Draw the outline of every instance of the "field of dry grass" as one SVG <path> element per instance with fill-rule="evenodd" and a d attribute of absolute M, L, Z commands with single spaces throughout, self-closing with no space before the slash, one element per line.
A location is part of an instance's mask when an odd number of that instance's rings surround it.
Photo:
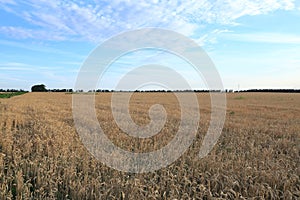
<path fill-rule="evenodd" d="M 0 99 L 0 199 L 137 199 L 241 199 L 245 198 L 264 199 L 300 199 L 300 94 L 244 93 L 227 94 L 227 113 L 225 125 L 217 144 L 207 157 L 198 160 L 198 153 L 204 136 L 208 128 L 210 116 L 210 102 L 208 94 L 198 94 L 201 117 L 200 126 L 194 143 L 182 157 L 167 167 L 152 173 L 138 174 L 133 174 L 117 171 L 106 166 L 92 157 L 82 144 L 76 132 L 72 116 L 72 95 L 60 93 L 30 93 L 8 99 Z M 137 152 L 145 152 L 160 148 L 168 143 L 178 128 L 180 120 L 180 109 L 174 95 L 167 93 L 136 93 L 131 100 L 130 110 L 133 120 L 138 124 L 144 124 L 149 123 L 148 109 L 154 103 L 160 103 L 164 105 L 168 114 L 168 119 L 162 132 L 150 139 L 140 139 L 132 138 L 122 132 L 113 121 L 110 106 L 111 93 L 101 93 L 96 96 L 96 106 L 97 116 L 104 131 L 113 142 L 124 149 Z"/>

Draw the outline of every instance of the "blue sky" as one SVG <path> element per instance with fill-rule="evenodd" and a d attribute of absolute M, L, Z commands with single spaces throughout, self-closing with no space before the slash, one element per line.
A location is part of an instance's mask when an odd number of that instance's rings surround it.
<path fill-rule="evenodd" d="M 147 0 L 125 1 L 117 0 L 103 1 L 99 0 L 81 1 L 74 0 L 62 1 L 30 0 L 26 1 L 8 0 L 0 0 L 0 88 L 16 88 L 29 90 L 32 85 L 42 83 L 46 84 L 48 88 L 73 88 L 76 80 L 77 74 L 83 62 L 94 48 L 102 42 L 119 33 L 145 27 L 160 27 L 178 32 L 196 41 L 208 54 L 213 61 L 221 76 L 225 88 L 237 89 L 239 84 L 241 89 L 256 88 L 300 88 L 300 1 L 288 0 L 243 0 L 237 1 L 233 0 L 211 1 L 206 0 L 172 1 Z M 205 88 L 202 80 L 198 80 L 192 68 L 187 68 L 185 63 L 173 55 L 152 51 L 136 52 L 121 58 L 108 69 L 107 73 L 100 82 L 99 87 L 104 88 L 111 88 L 115 86 L 122 75 L 134 66 L 151 63 L 171 65 L 185 75 L 188 79 L 193 88 Z"/>

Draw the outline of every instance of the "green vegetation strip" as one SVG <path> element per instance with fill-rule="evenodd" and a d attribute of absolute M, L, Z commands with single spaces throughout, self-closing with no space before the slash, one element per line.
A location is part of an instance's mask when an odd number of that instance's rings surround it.
<path fill-rule="evenodd" d="M 14 96 L 21 95 L 26 93 L 28 92 L 8 92 L 4 93 L 0 93 L 0 98 L 10 98 Z"/>
<path fill-rule="evenodd" d="M 238 96 L 233 99 L 241 100 L 246 98 L 242 96 Z"/>

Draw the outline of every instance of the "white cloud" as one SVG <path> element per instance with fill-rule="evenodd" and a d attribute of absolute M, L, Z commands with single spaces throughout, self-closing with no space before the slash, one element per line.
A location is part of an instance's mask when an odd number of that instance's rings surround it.
<path fill-rule="evenodd" d="M 26 67 L 30 66 L 30 65 L 23 63 L 13 62 L 9 62 L 7 63 L 0 63 L 0 69 L 7 68 L 12 67 L 10 68 L 16 67 L 17 68 Z"/>
<path fill-rule="evenodd" d="M 148 1 L 144 0 L 130 1 L 131 0 L 124 1 L 118 0 L 106 1 L 94 0 L 93 2 L 79 1 L 60 1 L 56 0 L 50 1 L 42 0 L 38 1 L 32 0 L 16 3 L 11 0 L 0 0 L 0 8 L 21 17 L 35 27 L 30 28 L 24 27 L 14 27 L 8 26 L 0 28 L 0 33 L 19 39 L 30 38 L 34 39 L 55 40 L 81 40 L 94 42 L 98 42 L 122 31 L 144 27 L 161 27 L 170 29 L 184 34 L 188 36 L 195 34 L 196 30 L 208 23 L 231 24 L 235 24 L 235 20 L 246 15 L 255 15 L 267 13 L 278 9 L 289 10 L 294 9 L 295 5 L 293 0 L 266 0 L 262 1 L 256 0 L 242 0 L 238 1 L 232 0 L 210 0 L 195 1 L 197 0 L 183 1 L 178 0 L 170 1 Z"/>
<path fill-rule="evenodd" d="M 25 63 L 13 62 L 8 62 L 6 63 L 0 63 L 0 71 L 3 73 L 11 71 L 45 71 L 61 70 L 64 69 L 65 71 L 65 68 L 59 67 L 48 67 L 33 65 Z"/>
<path fill-rule="evenodd" d="M 199 45 L 204 46 L 208 44 L 213 44 L 217 43 L 217 38 L 218 38 L 220 34 L 224 33 L 228 33 L 233 32 L 227 29 L 216 29 L 203 35 L 196 39 L 195 40 Z"/>
<path fill-rule="evenodd" d="M 9 37 L 12 37 L 20 39 L 34 39 L 53 40 L 60 41 L 66 39 L 66 37 L 55 31 L 53 31 L 50 35 L 48 30 L 34 30 L 26 28 L 18 27 L 7 26 L 5 27 L 0 27 L 0 32 L 6 34 L 11 36 Z"/>
<path fill-rule="evenodd" d="M 235 20 L 243 16 L 248 15 L 255 15 L 264 14 L 278 9 L 289 10 L 294 9 L 294 0 L 238 0 L 240 1 L 233 0 L 218 0 L 214 1 L 201 1 L 201 3 L 197 1 L 191 1 L 188 6 L 184 9 L 184 13 L 191 21 L 198 22 L 218 23 L 225 24 L 235 24 Z"/>
<path fill-rule="evenodd" d="M 300 35 L 285 34 L 273 33 L 257 33 L 239 34 L 227 33 L 222 35 L 223 38 L 237 41 L 250 42 L 268 43 L 281 44 L 300 44 Z"/>
<path fill-rule="evenodd" d="M 66 56 L 71 56 L 75 57 L 79 59 L 83 59 L 84 57 L 80 54 L 74 52 L 62 50 L 63 49 L 52 48 L 42 44 L 44 43 L 37 43 L 25 44 L 20 41 L 15 41 L 1 40 L 0 38 L 0 45 L 2 46 L 6 46 L 20 49 L 24 50 L 35 51 L 33 52 L 52 54 L 58 54 Z M 5 55 L 7 55 L 6 52 Z M 5 52 L 0 52 L 3 53 Z"/>
<path fill-rule="evenodd" d="M 3 4 L 14 4 L 15 6 L 16 2 L 13 0 L 0 0 L 0 3 Z"/>

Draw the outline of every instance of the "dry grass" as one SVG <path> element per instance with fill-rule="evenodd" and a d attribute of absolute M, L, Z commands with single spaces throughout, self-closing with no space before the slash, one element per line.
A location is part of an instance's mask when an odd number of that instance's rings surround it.
<path fill-rule="evenodd" d="M 251 198 L 258 199 L 300 199 L 300 193 L 300 94 L 280 94 L 252 93 L 232 94 L 227 95 L 228 103 L 227 118 L 223 132 L 212 152 L 203 159 L 199 160 L 197 156 L 203 138 L 207 130 L 210 117 L 210 103 L 208 94 L 199 94 L 201 120 L 197 138 L 187 152 L 179 159 L 168 167 L 152 173 L 140 174 L 131 174 L 117 171 L 106 166 L 93 158 L 82 145 L 74 127 L 71 108 L 72 96 L 67 94 L 45 93 L 29 93 L 24 95 L 0 100 L 0 126 L 1 130 L 0 145 L 0 199 L 136 199 L 210 199 L 214 198 L 233 199 Z M 114 143 L 125 149 L 138 152 L 142 152 L 160 148 L 168 143 L 179 125 L 180 114 L 176 98 L 172 94 L 158 93 L 135 94 L 131 100 L 131 114 L 136 123 L 144 124 L 149 122 L 148 109 L 153 103 L 160 103 L 165 105 L 168 115 L 168 120 L 161 133 L 150 139 L 134 139 L 121 132 L 113 121 L 110 109 L 110 93 L 103 93 L 96 96 L 97 103 L 96 107 L 98 119 L 105 132 Z"/>

